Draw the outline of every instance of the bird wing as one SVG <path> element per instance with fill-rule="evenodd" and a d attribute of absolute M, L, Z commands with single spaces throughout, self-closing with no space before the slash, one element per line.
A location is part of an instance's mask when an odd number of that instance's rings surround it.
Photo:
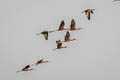
<path fill-rule="evenodd" d="M 62 20 L 59 27 L 59 30 L 64 29 L 65 24 L 63 20 Z"/>
<path fill-rule="evenodd" d="M 91 10 L 92 15 L 93 14 L 93 10 Z"/>
<path fill-rule="evenodd" d="M 25 68 L 30 68 L 30 65 L 26 65 L 28 66 L 25 66 Z"/>
<path fill-rule="evenodd" d="M 43 35 L 46 41 L 47 39 L 48 41 L 48 33 L 44 33 Z"/>
<path fill-rule="evenodd" d="M 66 37 L 70 37 L 70 33 L 67 31 L 66 33 Z"/>
<path fill-rule="evenodd" d="M 86 17 L 87 15 L 88 20 L 90 20 L 90 12 L 86 12 Z"/>
<path fill-rule="evenodd" d="M 72 19 L 70 28 L 75 28 L 75 21 L 76 20 Z"/>

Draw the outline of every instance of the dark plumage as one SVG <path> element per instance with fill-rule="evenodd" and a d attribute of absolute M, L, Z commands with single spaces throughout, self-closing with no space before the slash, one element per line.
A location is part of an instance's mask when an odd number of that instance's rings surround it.
<path fill-rule="evenodd" d="M 70 30 L 76 29 L 75 28 L 76 24 L 74 19 L 71 20 Z"/>
<path fill-rule="evenodd" d="M 70 34 L 67 30 L 65 37 L 64 38 L 65 41 L 63 42 L 69 42 L 74 40 L 76 39 L 70 39 Z"/>
<path fill-rule="evenodd" d="M 62 43 L 59 39 L 57 42 L 56 40 L 57 48 L 58 49 L 62 48 Z"/>
<path fill-rule="evenodd" d="M 79 30 L 83 28 L 78 28 L 74 27 L 76 26 L 75 20 L 73 19 L 71 20 L 70 31 L 72 31 Z"/>
<path fill-rule="evenodd" d="M 30 68 L 30 65 L 26 65 L 22 70 L 16 72 L 28 71 L 35 70 L 35 69 Z"/>
<path fill-rule="evenodd" d="M 31 66 L 36 65 L 36 66 L 43 63 L 47 63 L 49 61 L 44 61 L 44 59 L 42 59 L 38 61 L 34 64 Z"/>
<path fill-rule="evenodd" d="M 59 27 L 59 30 L 64 30 L 65 23 L 64 20 L 62 20 Z"/>
<path fill-rule="evenodd" d="M 70 34 L 67 30 L 65 37 L 64 35 L 65 39 L 64 37 L 65 42 L 69 41 L 70 39 Z"/>
<path fill-rule="evenodd" d="M 93 11 L 97 9 L 88 9 L 82 12 L 83 14 L 85 11 L 85 15 L 86 15 L 88 20 L 92 19 L 91 18 L 91 14 L 93 14 Z"/>
<path fill-rule="evenodd" d="M 43 34 L 43 35 L 46 41 L 47 39 L 48 41 L 48 31 L 44 31 L 40 33 Z"/>

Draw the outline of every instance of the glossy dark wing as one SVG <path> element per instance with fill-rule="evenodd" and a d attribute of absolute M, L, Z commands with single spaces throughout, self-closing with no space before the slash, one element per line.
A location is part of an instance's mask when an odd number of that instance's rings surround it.
<path fill-rule="evenodd" d="M 71 22 L 71 27 L 70 25 L 71 30 L 73 27 L 74 29 L 76 24 L 74 19 L 72 19 Z"/>
<path fill-rule="evenodd" d="M 30 65 L 26 65 L 28 66 L 25 66 L 25 68 L 30 68 Z"/>
<path fill-rule="evenodd" d="M 64 20 L 62 20 L 59 27 L 59 30 L 64 29 L 65 24 Z"/>

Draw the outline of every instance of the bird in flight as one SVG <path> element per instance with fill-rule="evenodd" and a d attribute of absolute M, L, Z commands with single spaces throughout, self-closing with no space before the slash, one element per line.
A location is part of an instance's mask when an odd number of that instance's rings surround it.
<path fill-rule="evenodd" d="M 70 35 L 69 31 L 67 31 L 65 37 L 64 35 L 64 39 L 65 41 L 63 42 L 68 42 L 76 40 L 77 39 L 70 39 Z"/>
<path fill-rule="evenodd" d="M 74 27 L 76 26 L 75 20 L 73 19 L 71 20 L 70 31 L 72 31 L 79 30 L 83 28 L 78 28 Z"/>
<path fill-rule="evenodd" d="M 69 29 L 65 29 L 65 27 L 64 29 L 65 23 L 63 19 L 60 24 L 59 29 L 55 31 L 60 31 L 67 30 Z"/>
<path fill-rule="evenodd" d="M 57 41 L 56 42 L 57 48 L 56 49 L 52 49 L 54 50 L 58 49 L 67 48 L 65 45 L 63 48 L 62 43 L 62 42 L 63 41 L 59 40 Z"/>
<path fill-rule="evenodd" d="M 91 14 L 93 14 L 93 11 L 97 9 L 88 9 L 82 12 L 83 14 L 85 11 L 85 14 L 87 17 L 89 21 L 91 18 Z"/>
<path fill-rule="evenodd" d="M 43 34 L 45 40 L 48 40 L 48 34 L 53 32 L 55 31 L 44 31 L 35 35 L 38 35 Z"/>
<path fill-rule="evenodd" d="M 120 0 L 113 0 L 112 2 L 120 1 Z"/>
<path fill-rule="evenodd" d="M 16 72 L 18 72 L 29 71 L 34 70 L 36 69 L 30 68 L 30 65 L 26 65 L 22 70 Z"/>
<path fill-rule="evenodd" d="M 32 66 L 36 65 L 37 66 L 40 64 L 50 62 L 48 61 L 44 61 L 44 59 L 42 59 L 38 61 L 34 64 Z"/>

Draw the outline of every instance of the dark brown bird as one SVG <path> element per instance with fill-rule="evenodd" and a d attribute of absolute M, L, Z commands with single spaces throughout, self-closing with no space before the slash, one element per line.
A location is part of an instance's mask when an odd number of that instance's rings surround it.
<path fill-rule="evenodd" d="M 85 11 L 85 15 L 86 15 L 88 20 L 92 19 L 91 18 L 91 14 L 93 14 L 93 11 L 97 9 L 88 9 L 82 12 L 83 14 Z"/>
<path fill-rule="evenodd" d="M 35 35 L 38 35 L 43 34 L 43 35 L 46 41 L 47 39 L 48 41 L 48 34 L 52 32 L 55 32 L 53 31 L 44 31 L 38 34 Z"/>
<path fill-rule="evenodd" d="M 72 31 L 79 30 L 83 28 L 78 28 L 74 27 L 76 26 L 75 20 L 73 19 L 71 20 L 70 31 Z"/>
<path fill-rule="evenodd" d="M 30 68 L 30 65 L 26 65 L 22 70 L 16 72 L 28 71 L 34 70 L 36 69 Z"/>
<path fill-rule="evenodd" d="M 48 61 L 44 61 L 44 59 L 42 59 L 38 61 L 34 64 L 32 66 L 36 65 L 37 66 L 40 64 L 50 62 Z"/>
<path fill-rule="evenodd" d="M 63 19 L 60 24 L 59 29 L 56 31 L 60 31 L 67 30 L 69 29 L 65 29 L 65 27 L 64 29 L 65 23 Z"/>
<path fill-rule="evenodd" d="M 69 42 L 74 40 L 76 39 L 70 39 L 70 35 L 69 31 L 67 31 L 65 37 L 64 35 L 65 38 L 64 39 L 65 41 L 63 42 Z"/>
<path fill-rule="evenodd" d="M 57 41 L 56 42 L 57 48 L 56 49 L 52 49 L 54 50 L 58 49 L 67 48 L 66 46 L 64 47 L 62 46 L 62 42 L 63 41 L 59 40 Z"/>

